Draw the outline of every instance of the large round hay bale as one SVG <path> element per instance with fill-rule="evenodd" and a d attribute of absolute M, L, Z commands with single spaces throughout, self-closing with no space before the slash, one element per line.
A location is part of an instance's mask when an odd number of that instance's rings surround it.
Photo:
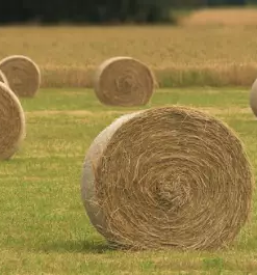
<path fill-rule="evenodd" d="M 10 159 L 13 155 L 19 148 L 21 143 L 25 137 L 25 117 L 23 109 L 18 98 L 17 97 L 6 84 L 0 82 L 0 160 L 5 160 Z"/>
<path fill-rule="evenodd" d="M 256 79 L 251 88 L 250 97 L 250 106 L 252 110 L 252 111 L 257 118 L 257 79 Z"/>
<path fill-rule="evenodd" d="M 5 83 L 8 87 L 9 85 L 8 81 L 4 73 L 0 70 L 0 82 L 4 83 L 4 85 Z"/>
<path fill-rule="evenodd" d="M 95 82 L 95 92 L 100 102 L 106 105 L 115 106 L 129 107 L 136 106 L 142 106 L 147 104 L 151 98 L 154 90 L 155 81 L 154 76 L 150 69 L 144 64 L 140 61 L 129 57 L 115 57 L 107 60 L 102 63 L 99 67 L 96 73 Z"/>
<path fill-rule="evenodd" d="M 40 86 L 41 82 L 41 75 L 40 70 L 37 64 L 27 56 L 17 55 L 13 55 L 8 57 L 1 60 L 0 65 L 0 69 L 5 75 L 8 80 L 10 87 L 15 94 L 20 97 L 34 97 L 37 92 Z"/>
<path fill-rule="evenodd" d="M 98 135 L 87 152 L 84 164 L 81 189 L 82 199 L 87 213 L 93 225 L 108 241 L 113 246 L 138 249 L 158 249 L 175 247 L 179 249 L 216 249 L 230 244 L 248 219 L 251 208 L 253 181 L 252 169 L 243 147 L 239 139 L 230 128 L 220 121 L 213 117 L 197 110 L 181 107 L 167 107 L 143 111 L 123 116 L 114 122 Z"/>

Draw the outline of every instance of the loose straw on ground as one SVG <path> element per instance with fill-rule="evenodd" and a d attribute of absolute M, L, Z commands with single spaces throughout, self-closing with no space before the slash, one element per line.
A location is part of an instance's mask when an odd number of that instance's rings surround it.
<path fill-rule="evenodd" d="M 0 82 L 1 82 L 7 85 L 8 87 L 9 85 L 8 81 L 5 75 L 1 70 L 0 72 Z"/>
<path fill-rule="evenodd" d="M 96 95 L 101 103 L 112 106 L 120 106 L 127 107 L 138 106 L 142 106 L 147 104 L 151 98 L 154 90 L 155 81 L 154 76 L 151 70 L 144 64 L 138 60 L 134 59 L 130 57 L 115 57 L 107 60 L 100 65 L 97 71 L 95 79 L 95 86 L 94 86 Z"/>
<path fill-rule="evenodd" d="M 257 117 L 257 79 L 256 79 L 251 88 L 250 97 L 250 106 L 254 115 Z"/>
<path fill-rule="evenodd" d="M 34 97 L 37 92 L 40 86 L 41 82 L 41 75 L 40 70 L 37 64 L 27 56 L 17 55 L 13 55 L 1 60 L 0 65 L 0 69 L 5 75 L 8 80 L 10 87 L 15 94 L 20 97 Z"/>
<path fill-rule="evenodd" d="M 9 159 L 16 153 L 25 137 L 25 118 L 23 109 L 17 97 L 10 89 L 6 84 L 0 82 L 0 160 L 5 160 Z"/>
<path fill-rule="evenodd" d="M 216 249 L 230 244 L 235 238 L 249 217 L 253 188 L 253 176 L 251 166 L 245 153 L 244 148 L 239 139 L 230 128 L 214 117 L 197 110 L 181 107 L 168 107 L 147 110 L 123 116 L 117 120 L 99 134 L 92 144 L 88 151 L 85 159 L 81 189 L 83 202 L 88 215 L 93 225 L 108 241 L 113 246 L 138 249 L 159 249 L 175 247 L 179 249 Z"/>

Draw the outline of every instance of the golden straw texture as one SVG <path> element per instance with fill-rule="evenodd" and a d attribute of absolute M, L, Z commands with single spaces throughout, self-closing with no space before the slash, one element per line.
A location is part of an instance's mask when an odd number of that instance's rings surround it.
<path fill-rule="evenodd" d="M 21 143 L 25 137 L 25 117 L 23 109 L 16 95 L 12 92 L 8 86 L 0 82 L 0 160 L 5 160 L 10 159 L 13 155 L 19 148 Z"/>
<path fill-rule="evenodd" d="M 154 90 L 155 81 L 154 76 L 150 69 L 146 65 L 139 61 L 130 57 L 115 57 L 109 59 L 102 63 L 98 69 L 96 74 L 94 88 L 95 86 L 95 92 L 100 102 L 106 105 L 117 106 L 129 107 L 136 106 L 142 106 L 147 104 L 151 98 Z"/>
<path fill-rule="evenodd" d="M 7 85 L 8 87 L 9 85 L 8 81 L 5 75 L 1 70 L 0 72 L 0 82 L 1 82 Z"/>
<path fill-rule="evenodd" d="M 93 225 L 108 241 L 113 246 L 137 249 L 159 249 L 175 247 L 179 249 L 216 249 L 229 245 L 237 235 L 249 216 L 253 190 L 253 176 L 252 169 L 239 138 L 224 123 L 209 115 L 194 109 L 181 107 L 165 107 L 138 112 L 121 117 L 99 134 L 92 144 L 87 153 L 84 164 L 81 191 L 83 202 L 88 215 Z"/>
<path fill-rule="evenodd" d="M 40 86 L 41 82 L 41 74 L 39 68 L 35 62 L 29 58 L 25 56 L 18 55 L 14 55 L 3 59 L 0 63 L 0 68 L 6 76 L 8 80 L 10 87 L 15 94 L 20 97 L 33 97 L 37 92 Z"/>
<path fill-rule="evenodd" d="M 251 88 L 250 97 L 250 106 L 254 115 L 257 117 L 257 79 L 256 79 Z"/>

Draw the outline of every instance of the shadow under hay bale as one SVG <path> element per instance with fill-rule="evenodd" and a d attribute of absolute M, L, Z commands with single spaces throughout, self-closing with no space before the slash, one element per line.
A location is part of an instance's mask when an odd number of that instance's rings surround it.
<path fill-rule="evenodd" d="M 167 107 L 142 111 L 122 116 L 101 132 L 93 142 L 86 155 L 84 164 L 81 191 L 82 199 L 87 213 L 92 223 L 111 245 L 119 247 L 135 249 L 158 249 L 169 248 L 207 250 L 217 249 L 231 244 L 249 217 L 253 190 L 253 175 L 251 165 L 245 153 L 244 148 L 239 139 L 230 128 L 215 118 L 203 112 L 189 108 L 179 107 Z"/>
<path fill-rule="evenodd" d="M 153 94 L 155 82 L 154 76 L 151 70 L 146 65 L 139 61 L 130 57 L 115 57 L 107 60 L 102 63 L 97 70 L 94 82 L 94 87 L 96 95 L 101 103 L 112 106 L 120 106 L 125 107 L 142 106 L 147 104 L 151 98 Z"/>
<path fill-rule="evenodd" d="M 1 60 L 0 65 L 0 69 L 5 75 L 8 81 L 9 86 L 16 95 L 20 97 L 34 97 L 37 92 L 40 86 L 41 82 L 41 74 L 40 70 L 38 66 L 34 61 L 29 58 L 25 56 L 19 55 L 13 55 L 8 57 Z"/>
<path fill-rule="evenodd" d="M 6 160 L 11 158 L 16 152 L 19 148 L 21 143 L 25 137 L 25 117 L 23 109 L 17 97 L 10 89 L 6 84 L 0 82 L 0 160 Z"/>
<path fill-rule="evenodd" d="M 253 113 L 257 118 L 257 79 L 256 79 L 251 88 L 250 97 L 250 106 Z"/>

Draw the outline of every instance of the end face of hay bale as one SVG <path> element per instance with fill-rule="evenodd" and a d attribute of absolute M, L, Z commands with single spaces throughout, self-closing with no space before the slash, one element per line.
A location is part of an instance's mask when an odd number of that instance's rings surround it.
<path fill-rule="evenodd" d="M 0 72 L 0 82 L 1 82 L 7 85 L 8 87 L 9 85 L 8 81 L 5 75 L 1 70 Z"/>
<path fill-rule="evenodd" d="M 154 76 L 150 69 L 144 64 L 138 60 L 134 59 L 130 57 L 115 57 L 107 60 L 100 65 L 97 71 L 95 79 L 95 92 L 100 102 L 106 105 L 115 106 L 131 107 L 134 106 L 142 106 L 147 104 L 151 98 L 154 90 L 154 85 L 155 83 Z"/>
<path fill-rule="evenodd" d="M 38 66 L 34 61 L 29 58 L 25 56 L 19 55 L 13 55 L 3 59 L 0 63 L 0 69 L 5 75 L 8 80 L 10 89 L 18 96 L 21 97 L 34 97 L 37 92 L 40 86 L 41 82 L 41 75 L 40 70 Z"/>
<path fill-rule="evenodd" d="M 13 155 L 19 148 L 21 143 L 25 137 L 25 118 L 23 109 L 16 95 L 12 92 L 10 88 L 5 85 L 5 84 L 0 82 L 0 160 L 5 160 L 10 159 Z"/>
<path fill-rule="evenodd" d="M 85 159 L 82 183 L 82 196 L 86 210 L 94 226 L 110 243 L 131 248 L 141 249 L 150 248 L 156 249 L 174 247 L 181 249 L 214 249 L 229 245 L 233 241 L 248 218 L 251 207 L 253 184 L 253 176 L 250 164 L 239 139 L 229 128 L 218 120 L 202 112 L 187 108 L 174 107 L 153 109 L 122 117 L 109 126 L 97 137 L 88 151 Z"/>
<path fill-rule="evenodd" d="M 257 117 L 257 79 L 256 79 L 251 88 L 250 97 L 250 106 L 254 115 Z"/>

